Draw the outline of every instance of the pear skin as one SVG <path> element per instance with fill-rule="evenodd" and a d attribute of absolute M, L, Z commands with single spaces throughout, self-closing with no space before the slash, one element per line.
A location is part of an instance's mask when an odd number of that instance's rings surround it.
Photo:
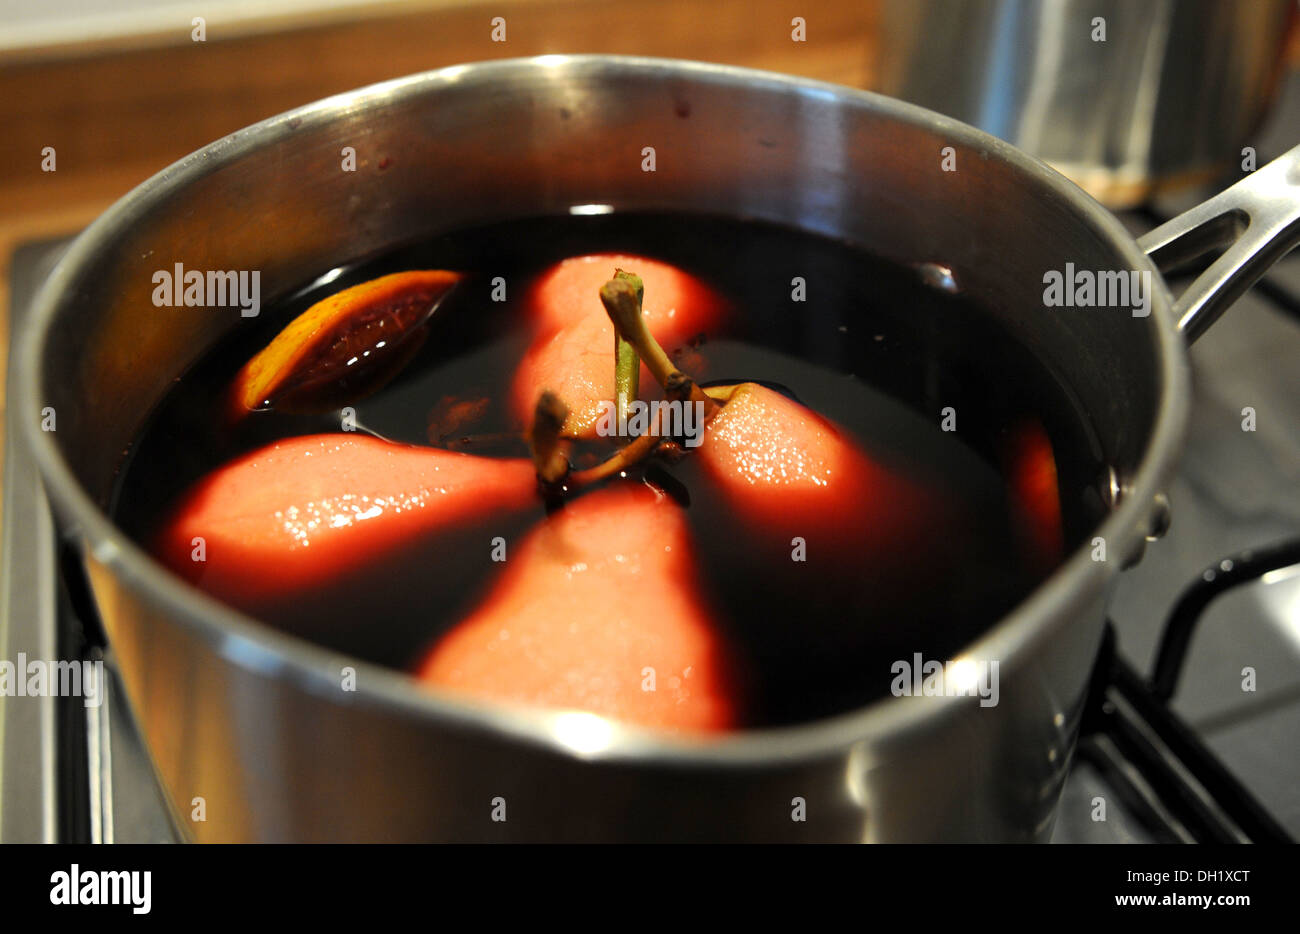
<path fill-rule="evenodd" d="M 584 711 L 645 727 L 671 731 L 718 731 L 735 727 L 739 714 L 732 660 L 724 638 L 699 591 L 693 550 L 685 519 L 676 503 L 644 486 L 620 485 L 584 495 L 550 517 L 513 550 L 504 574 L 484 602 L 433 646 L 417 672 L 424 683 L 478 698 L 546 708 Z"/>

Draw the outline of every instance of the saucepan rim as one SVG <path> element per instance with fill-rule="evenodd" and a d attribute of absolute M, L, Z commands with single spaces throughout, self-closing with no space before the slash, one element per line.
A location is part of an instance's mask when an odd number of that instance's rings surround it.
<path fill-rule="evenodd" d="M 534 744 L 558 754 L 592 759 L 740 768 L 784 760 L 818 758 L 864 742 L 887 744 L 979 700 L 969 696 L 912 698 L 905 704 L 888 697 L 831 717 L 799 725 L 747 730 L 702 738 L 665 736 L 584 714 L 538 711 L 481 703 L 419 685 L 406 673 L 353 659 L 359 689 L 339 698 L 339 662 L 346 656 L 276 630 L 208 596 L 165 570 L 126 536 L 80 484 L 52 435 L 37 426 L 47 375 L 43 349 L 69 286 L 106 245 L 170 194 L 290 131 L 325 126 L 343 114 L 412 97 L 436 94 L 470 75 L 486 83 L 598 74 L 730 86 L 749 93 L 798 94 L 833 99 L 837 106 L 868 109 L 889 119 L 920 127 L 1006 163 L 1033 185 L 1070 206 L 1080 224 L 1091 226 L 1132 270 L 1150 270 L 1155 287 L 1149 318 L 1156 358 L 1158 397 L 1154 424 L 1137 469 L 1126 479 L 1127 493 L 1095 531 L 1120 556 L 1142 539 L 1152 501 L 1168 479 L 1179 452 L 1187 419 L 1189 383 L 1185 345 L 1174 320 L 1170 295 L 1159 272 L 1117 219 L 1083 191 L 1048 166 L 991 135 L 914 105 L 865 91 L 767 71 L 673 59 L 601 55 L 548 55 L 456 65 L 375 84 L 308 104 L 230 134 L 177 161 L 125 195 L 76 238 L 39 291 L 19 347 L 15 378 L 19 430 L 68 533 L 94 559 L 174 623 L 183 625 L 227 661 L 347 706 L 375 705 L 389 713 Z M 1088 612 L 1114 571 L 1079 547 L 1017 607 L 959 653 L 975 659 L 997 659 L 1004 673 L 1016 671 L 1023 656 L 1051 632 L 1050 620 Z M 574 743 L 574 716 L 581 716 L 582 743 Z"/>

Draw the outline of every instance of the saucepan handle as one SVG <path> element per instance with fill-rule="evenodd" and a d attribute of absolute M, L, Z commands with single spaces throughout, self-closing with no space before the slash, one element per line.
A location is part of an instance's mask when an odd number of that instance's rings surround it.
<path fill-rule="evenodd" d="M 1179 296 L 1174 307 L 1179 329 L 1191 344 L 1275 263 L 1300 243 L 1300 146 L 1296 147 L 1217 195 L 1161 225 L 1137 241 L 1161 272 L 1221 250 L 1222 254 Z"/>

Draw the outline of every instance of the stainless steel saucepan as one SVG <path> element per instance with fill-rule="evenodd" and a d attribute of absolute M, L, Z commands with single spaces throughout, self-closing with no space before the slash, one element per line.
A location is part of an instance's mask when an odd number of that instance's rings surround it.
<path fill-rule="evenodd" d="M 452 839 L 1033 840 L 1049 836 L 1114 575 L 1162 523 L 1159 495 L 1176 460 L 1190 401 L 1186 344 L 1300 236 L 1300 148 L 1136 243 L 1113 216 L 1052 170 L 995 138 L 911 104 L 803 79 L 712 65 L 634 58 L 549 56 L 453 67 L 333 97 L 228 136 L 166 169 L 116 204 L 75 242 L 40 293 L 15 375 L 15 407 L 65 532 L 78 543 L 116 665 L 179 823 L 195 841 Z M 170 268 L 259 270 L 264 301 L 345 262 L 440 230 L 591 204 L 757 217 L 846 239 L 901 262 L 938 262 L 1056 372 L 1091 420 L 1119 495 L 1096 533 L 1108 543 L 1105 562 L 1082 548 L 965 653 L 1000 663 L 1000 703 L 985 708 L 975 696 L 892 698 L 808 726 L 744 732 L 709 741 L 668 740 L 587 715 L 509 712 L 419 690 L 404 674 L 348 660 L 267 628 L 203 595 L 161 569 L 104 512 L 123 453 L 175 378 L 240 322 L 239 310 L 159 309 L 151 301 L 153 271 Z M 1076 269 L 1150 272 L 1154 286 L 1149 317 L 1118 309 L 1044 307 L 1044 272 Z M 1172 299 L 1157 269 L 1217 246 L 1227 251 L 1180 299 Z M 357 691 L 339 691 L 341 665 L 356 666 Z M 656 147 L 657 172 L 641 171 L 644 146 Z M 56 408 L 57 431 L 41 431 L 43 407 Z M 347 146 L 357 150 L 358 171 L 340 170 Z M 194 799 L 203 798 L 207 820 L 191 821 Z M 497 799 L 505 799 L 506 821 L 492 820 Z M 806 820 L 791 820 L 801 797 Z"/>

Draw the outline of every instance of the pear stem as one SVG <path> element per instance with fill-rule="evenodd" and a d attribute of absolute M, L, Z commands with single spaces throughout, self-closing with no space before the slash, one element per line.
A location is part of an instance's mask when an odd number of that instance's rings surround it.
<path fill-rule="evenodd" d="M 565 484 L 567 488 L 577 489 L 588 486 L 631 467 L 652 454 L 654 450 L 663 439 L 652 435 L 642 435 L 633 440 L 604 461 L 592 467 L 571 474 Z"/>
<path fill-rule="evenodd" d="M 534 419 L 529 439 L 536 472 L 539 479 L 544 485 L 553 486 L 559 483 L 567 476 L 569 469 L 567 445 L 560 438 L 568 412 L 568 406 L 549 389 L 540 394 L 535 410 Z"/>
<path fill-rule="evenodd" d="M 705 418 L 711 417 L 718 405 L 690 377 L 678 370 L 666 353 L 650 332 L 643 318 L 634 288 L 628 281 L 616 278 L 605 283 L 600 289 L 600 297 L 618 334 L 631 345 L 654 377 L 671 397 L 686 401 L 704 403 Z"/>
<path fill-rule="evenodd" d="M 742 384 L 737 383 L 735 384 L 716 385 L 703 388 L 703 392 L 720 406 L 725 405 L 731 398 L 734 393 Z"/>
<path fill-rule="evenodd" d="M 703 403 L 707 421 L 729 400 L 738 385 L 722 385 L 703 389 L 676 367 L 646 326 L 641 309 L 643 286 L 639 277 L 617 270 L 616 276 L 601 287 L 600 297 L 615 327 L 616 337 L 630 347 L 634 373 L 642 360 L 671 399 Z M 570 473 L 567 443 L 561 439 L 569 408 L 549 389 L 538 398 L 530 438 L 534 462 L 539 480 L 546 486 L 570 491 L 589 486 L 629 468 L 652 454 L 664 439 L 651 434 L 639 436 L 602 462 L 584 470 Z M 616 343 L 616 386 L 624 372 L 620 369 L 622 345 Z M 631 400 L 620 395 L 619 403 L 625 406 Z M 637 398 L 634 382 L 630 398 Z"/>
<path fill-rule="evenodd" d="M 630 404 L 638 398 L 639 386 L 640 361 L 634 347 L 615 329 L 615 394 L 616 416 L 620 424 L 626 421 Z M 620 269 L 616 269 L 614 278 L 626 281 L 632 284 L 635 290 L 638 316 L 642 313 L 644 290 L 643 280 L 638 276 Z"/>

